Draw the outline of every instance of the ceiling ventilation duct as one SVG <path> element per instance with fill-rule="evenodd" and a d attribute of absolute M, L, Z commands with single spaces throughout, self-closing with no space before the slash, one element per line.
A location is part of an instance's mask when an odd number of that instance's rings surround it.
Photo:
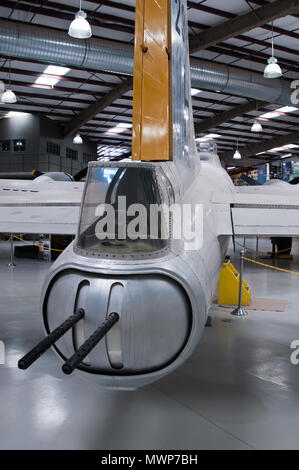
<path fill-rule="evenodd" d="M 16 23 L 5 20 L 0 20 L 0 55 L 7 57 L 40 61 L 50 64 L 72 67 L 77 67 L 90 70 L 112 72 L 127 75 L 133 75 L 133 46 L 109 40 L 92 38 L 83 42 L 69 37 L 64 31 L 54 30 L 26 24 Z M 193 88 L 215 91 L 236 95 L 245 98 L 251 98 L 281 105 L 290 105 L 291 88 L 288 80 L 274 79 L 270 81 L 263 77 L 262 73 L 252 72 L 238 68 L 199 59 L 191 59 L 191 79 Z"/>

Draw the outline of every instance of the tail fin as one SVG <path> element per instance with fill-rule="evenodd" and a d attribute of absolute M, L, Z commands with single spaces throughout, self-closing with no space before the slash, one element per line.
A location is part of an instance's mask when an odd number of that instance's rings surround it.
<path fill-rule="evenodd" d="M 188 28 L 187 5 L 187 0 L 171 0 L 171 39 L 172 46 L 171 50 L 172 84 L 172 114 L 173 136 L 173 159 L 175 163 L 189 168 L 194 169 L 199 162 L 199 156 L 197 156 L 197 152 L 195 140 L 191 92 Z"/>
<path fill-rule="evenodd" d="M 135 39 L 134 74 L 132 159 L 136 160 L 167 161 L 172 160 L 179 166 L 194 170 L 199 160 L 197 153 L 195 142 L 191 95 L 187 10 L 187 0 L 136 0 Z"/>

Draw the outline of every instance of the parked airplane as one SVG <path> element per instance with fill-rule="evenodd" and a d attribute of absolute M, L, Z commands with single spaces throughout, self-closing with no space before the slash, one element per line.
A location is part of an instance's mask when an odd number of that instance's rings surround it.
<path fill-rule="evenodd" d="M 44 233 L 67 234 L 75 234 L 77 229 L 79 217 L 80 206 L 84 185 L 84 183 L 75 181 L 68 174 L 59 172 L 53 172 L 49 173 L 41 174 L 33 180 L 19 180 L 13 175 L 14 179 L 0 179 L 0 232 L 15 233 Z"/>
<path fill-rule="evenodd" d="M 76 177 L 72 177 L 70 174 L 63 172 L 49 172 L 45 173 L 35 170 L 31 172 L 0 172 L 0 180 L 4 179 L 5 180 L 24 180 L 22 181 L 30 180 L 34 180 L 38 178 L 38 182 L 42 179 L 38 177 L 44 176 L 51 180 L 58 181 L 77 181 Z"/>
<path fill-rule="evenodd" d="M 45 281 L 41 298 L 41 309 L 47 338 L 19 361 L 19 368 L 28 368 L 51 344 L 64 364 L 62 369 L 67 375 L 75 369 L 101 385 L 122 389 L 133 389 L 151 383 L 172 372 L 191 356 L 202 335 L 212 297 L 231 235 L 299 236 L 299 193 L 297 187 L 277 185 L 236 188 L 215 154 L 207 152 L 197 153 L 195 142 L 190 89 L 187 14 L 187 0 L 170 0 L 171 22 L 160 20 L 156 8 L 162 13 L 169 3 L 162 0 L 136 1 L 136 21 L 133 132 L 133 161 L 113 162 L 91 162 L 82 200 L 79 228 L 75 239 L 53 265 Z M 65 233 L 74 228 L 78 217 L 77 206 L 80 196 L 77 182 L 71 193 L 55 193 L 49 199 L 48 186 L 39 193 L 24 193 L 25 208 L 20 197 L 6 194 L 2 197 L 0 230 L 8 232 L 21 231 L 56 233 L 58 228 Z M 150 238 L 147 233 L 135 239 L 127 235 L 135 214 L 126 215 L 123 225 L 117 223 L 108 228 L 102 224 L 104 216 L 103 207 L 112 206 L 118 216 L 122 212 L 121 201 L 126 196 L 127 206 L 141 203 L 146 209 L 146 217 L 150 216 L 150 206 L 166 207 L 175 204 L 180 208 L 189 205 L 202 209 L 192 211 L 189 227 L 202 227 L 203 238 L 193 246 L 185 232 L 177 239 L 173 215 L 162 212 L 156 238 Z M 37 206 L 52 208 L 51 217 L 43 216 L 36 222 Z M 58 208 L 69 209 L 69 216 Z M 5 212 L 7 200 L 11 211 Z M 27 210 L 28 220 L 23 220 Z M 123 228 L 125 236 L 119 236 Z M 102 237 L 106 229 L 108 237 Z M 23 219 L 18 226 L 17 218 Z M 4 225 L 2 214 L 6 214 Z"/>

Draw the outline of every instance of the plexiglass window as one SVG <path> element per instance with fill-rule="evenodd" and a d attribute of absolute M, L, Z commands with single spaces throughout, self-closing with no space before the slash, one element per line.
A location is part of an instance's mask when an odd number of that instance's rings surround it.
<path fill-rule="evenodd" d="M 154 168 L 130 167 L 90 167 L 82 208 L 77 244 L 79 248 L 96 254 L 123 255 L 145 254 L 160 251 L 168 246 L 169 234 L 169 216 L 167 209 L 169 202 L 166 197 L 167 192 L 163 191 L 163 196 Z"/>

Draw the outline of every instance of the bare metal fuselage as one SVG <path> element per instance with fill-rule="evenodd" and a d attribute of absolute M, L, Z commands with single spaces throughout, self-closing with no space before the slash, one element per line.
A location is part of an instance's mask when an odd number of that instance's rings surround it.
<path fill-rule="evenodd" d="M 130 389 L 148 384 L 166 375 L 178 367 L 191 355 L 198 343 L 203 331 L 211 298 L 217 282 L 219 270 L 227 247 L 228 237 L 217 237 L 213 208 L 211 202 L 211 194 L 221 184 L 223 191 L 228 193 L 232 190 L 230 181 L 220 166 L 209 162 L 202 164 L 190 178 L 190 186 L 183 187 L 176 165 L 160 163 L 161 168 L 172 188 L 176 204 L 202 204 L 204 219 L 192 222 L 203 225 L 203 244 L 198 250 L 190 250 L 186 239 L 174 240 L 170 232 L 169 248 L 161 254 L 139 257 L 133 255 L 125 259 L 93 255 L 78 249 L 77 240 L 58 258 L 47 277 L 42 294 L 42 309 L 47 334 L 77 308 L 85 309 L 85 318 L 70 332 L 56 343 L 55 349 L 63 359 L 68 358 L 101 323 L 115 310 L 120 316 L 120 321 L 107 335 L 106 340 L 97 345 L 79 369 L 84 373 L 91 373 L 90 378 L 105 386 Z M 215 155 L 207 155 L 211 159 L 218 159 Z M 132 163 L 125 163 L 128 167 L 136 165 Z M 218 183 L 221 175 L 222 183 Z"/>

